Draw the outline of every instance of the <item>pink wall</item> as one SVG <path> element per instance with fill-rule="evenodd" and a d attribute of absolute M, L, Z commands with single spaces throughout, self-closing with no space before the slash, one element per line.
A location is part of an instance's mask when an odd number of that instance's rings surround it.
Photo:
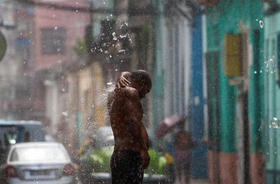
<path fill-rule="evenodd" d="M 54 9 L 37 6 L 35 10 L 35 16 L 34 20 L 35 24 L 35 55 L 36 65 L 35 69 L 36 71 L 50 67 L 56 65 L 61 62 L 69 62 L 74 54 L 73 50 L 73 46 L 75 45 L 77 38 L 84 38 L 85 27 L 89 22 L 89 14 L 82 12 L 76 12 L 61 10 L 54 10 Z M 64 55 L 60 54 L 54 55 L 43 55 L 41 51 L 41 28 L 51 28 L 55 29 L 56 26 L 65 28 L 67 33 L 66 36 L 66 50 Z M 81 7 L 89 6 L 88 1 L 84 0 L 66 0 L 62 1 L 59 1 L 60 6 L 62 4 L 68 6 L 77 7 Z M 47 3 L 50 1 L 42 1 Z"/>

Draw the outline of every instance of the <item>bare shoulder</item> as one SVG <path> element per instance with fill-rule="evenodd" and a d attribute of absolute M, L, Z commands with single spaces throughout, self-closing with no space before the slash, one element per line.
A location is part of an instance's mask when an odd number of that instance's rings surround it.
<path fill-rule="evenodd" d="M 138 92 L 135 88 L 129 87 L 123 87 L 125 88 L 121 88 L 115 89 L 115 92 L 118 94 L 120 94 L 126 97 L 131 98 L 139 98 L 139 96 Z"/>

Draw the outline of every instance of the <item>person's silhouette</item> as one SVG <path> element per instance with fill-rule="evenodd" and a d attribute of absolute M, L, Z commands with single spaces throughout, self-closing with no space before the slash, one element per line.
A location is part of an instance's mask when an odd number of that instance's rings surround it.
<path fill-rule="evenodd" d="M 143 171 L 148 167 L 150 158 L 148 154 L 149 144 L 149 138 L 143 123 L 142 124 L 143 111 L 140 99 L 141 100 L 151 90 L 152 84 L 150 76 L 146 71 L 140 70 L 134 72 L 126 72 L 121 75 L 117 82 L 116 88 L 108 101 L 111 126 L 114 134 L 115 143 L 114 152 L 112 156 L 111 161 L 112 184 L 138 184 L 142 183 L 143 177 Z"/>

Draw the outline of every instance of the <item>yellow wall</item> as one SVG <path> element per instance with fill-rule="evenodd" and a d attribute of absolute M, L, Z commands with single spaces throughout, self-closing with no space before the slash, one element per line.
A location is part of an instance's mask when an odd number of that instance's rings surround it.
<path fill-rule="evenodd" d="M 102 69 L 99 63 L 95 62 L 94 62 L 91 67 L 92 71 L 92 75 L 93 93 L 94 105 L 95 109 L 93 113 L 94 115 L 97 127 L 100 127 L 105 125 L 105 116 L 106 100 L 105 89 L 104 91 L 105 88 Z"/>

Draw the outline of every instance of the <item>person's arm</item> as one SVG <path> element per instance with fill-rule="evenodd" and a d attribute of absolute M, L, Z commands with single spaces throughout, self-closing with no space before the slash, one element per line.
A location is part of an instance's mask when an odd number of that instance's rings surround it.
<path fill-rule="evenodd" d="M 150 157 L 148 153 L 149 147 L 150 147 L 149 142 L 149 138 L 146 130 L 142 122 L 140 123 L 142 123 L 141 130 L 141 134 L 142 140 L 141 145 L 142 143 L 142 148 L 140 153 L 143 161 L 142 164 L 142 168 L 145 169 L 148 167 L 150 161 Z"/>
<path fill-rule="evenodd" d="M 148 150 L 150 146 L 148 133 L 147 132 L 145 127 L 144 126 L 143 122 L 142 121 L 141 132 L 141 136 L 143 139 L 143 149 Z"/>
<path fill-rule="evenodd" d="M 194 147 L 198 146 L 198 142 L 196 141 L 192 138 L 192 134 L 190 133 L 188 133 L 189 138 L 190 142 L 190 148 L 194 148 Z"/>
<path fill-rule="evenodd" d="M 138 137 L 137 143 L 134 143 L 140 146 L 139 147 L 138 149 L 140 153 L 142 160 L 142 169 L 146 169 L 148 166 L 150 161 L 150 157 L 148 153 L 149 147 L 149 140 L 148 135 L 145 128 L 143 124 L 134 118 L 131 117 L 130 121 L 131 122 L 127 124 L 128 129 L 134 134 L 134 136 Z"/>
<path fill-rule="evenodd" d="M 129 72 L 122 72 L 118 79 L 116 84 L 116 88 L 128 87 L 130 84 L 129 78 L 131 75 L 131 73 Z"/>
<path fill-rule="evenodd" d="M 136 89 L 127 87 L 124 90 L 126 91 L 126 95 L 128 99 L 126 104 L 128 109 L 132 109 L 130 110 L 132 111 L 128 112 L 127 111 L 126 122 L 130 122 L 127 124 L 127 128 L 133 133 L 135 137 L 138 137 L 138 142 L 140 152 L 142 159 L 142 168 L 145 169 L 148 167 L 150 159 L 148 152 L 149 146 L 149 140 L 147 132 L 141 120 L 142 120 L 143 111 L 138 92 Z"/>

